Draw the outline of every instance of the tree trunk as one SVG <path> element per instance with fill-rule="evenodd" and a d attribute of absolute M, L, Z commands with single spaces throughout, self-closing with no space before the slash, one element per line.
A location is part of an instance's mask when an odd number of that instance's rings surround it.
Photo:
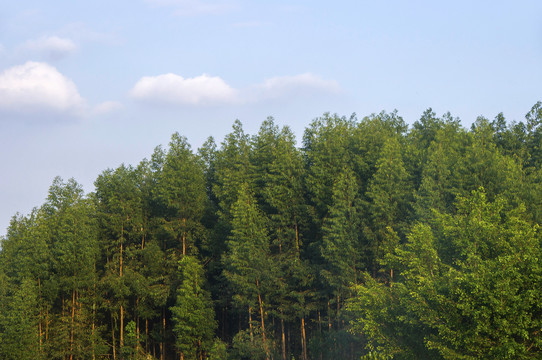
<path fill-rule="evenodd" d="M 73 356 L 74 338 L 74 329 L 75 309 L 75 289 L 73 289 L 72 292 L 72 305 L 71 322 L 70 341 L 70 360 L 73 360 Z"/>
<path fill-rule="evenodd" d="M 300 255 L 300 251 L 299 238 L 298 226 L 296 221 L 295 225 L 295 229 L 296 245 L 297 256 L 299 259 Z"/>
<path fill-rule="evenodd" d="M 183 223 L 182 240 L 182 253 L 184 257 L 186 254 L 186 218 L 183 218 Z"/>
<path fill-rule="evenodd" d="M 331 322 L 331 313 L 330 306 L 330 302 L 329 300 L 327 304 L 328 312 L 328 328 L 330 331 L 332 327 Z"/>
<path fill-rule="evenodd" d="M 281 336 L 282 354 L 282 358 L 283 360 L 287 360 L 286 357 L 286 347 L 284 323 L 283 314 L 281 310 Z"/>
<path fill-rule="evenodd" d="M 120 308 L 120 339 L 119 348 L 122 349 L 124 345 L 124 338 L 123 334 L 124 328 L 124 320 L 123 318 L 124 314 L 123 310 L 123 306 L 121 303 Z M 120 248 L 120 262 L 119 277 L 122 278 L 123 274 L 123 223 L 121 226 Z"/>
<path fill-rule="evenodd" d="M 42 306 L 41 287 L 41 282 L 40 278 L 38 278 L 39 298 L 39 322 L 38 326 L 39 330 L 39 351 L 41 355 L 42 349 Z"/>
<path fill-rule="evenodd" d="M 305 326 L 304 315 L 301 319 L 301 331 L 302 351 L 302 358 L 303 360 L 307 360 L 307 350 L 306 337 Z"/>
<path fill-rule="evenodd" d="M 120 338 L 119 347 L 122 351 L 122 349 L 124 345 L 123 333 L 124 327 L 124 320 L 123 322 L 124 312 L 123 306 L 121 303 L 120 310 Z"/>
<path fill-rule="evenodd" d="M 96 264 L 94 261 L 93 270 L 94 268 L 93 282 L 93 286 L 94 290 L 93 295 L 92 316 L 92 346 L 92 359 L 95 360 L 95 331 L 96 311 Z"/>
<path fill-rule="evenodd" d="M 163 309 L 162 325 L 162 339 L 161 348 L 162 346 L 161 353 L 161 360 L 165 360 L 166 354 L 166 344 L 165 340 L 166 328 L 165 306 Z"/>
<path fill-rule="evenodd" d="M 116 351 L 115 334 L 116 321 L 114 321 L 112 317 L 112 345 L 113 355 L 113 359 L 116 360 Z"/>
<path fill-rule="evenodd" d="M 341 329 L 340 328 L 340 297 L 341 296 L 337 295 L 337 311 L 336 315 L 337 321 L 337 330 Z"/>
<path fill-rule="evenodd" d="M 252 319 L 251 314 L 252 310 L 250 306 L 249 306 L 248 310 L 249 318 L 249 330 L 250 334 L 251 344 L 253 344 L 253 336 Z"/>
<path fill-rule="evenodd" d="M 48 333 L 49 317 L 49 312 L 47 307 L 46 309 L 46 315 L 45 332 L 45 340 L 47 343 L 48 339 Z"/>
<path fill-rule="evenodd" d="M 259 303 L 261 320 L 262 332 L 262 337 L 264 348 L 266 352 L 266 359 L 269 360 L 270 358 L 270 353 L 266 339 L 265 325 L 264 320 L 264 314 L 263 303 L 262 301 L 260 292 L 258 290 L 258 299 Z M 259 290 L 259 284 L 258 280 L 256 281 L 257 287 Z"/>
<path fill-rule="evenodd" d="M 149 339 L 148 334 L 148 319 L 145 319 L 145 331 L 146 335 L 145 340 L 145 352 L 148 353 L 149 351 L 148 343 Z"/>

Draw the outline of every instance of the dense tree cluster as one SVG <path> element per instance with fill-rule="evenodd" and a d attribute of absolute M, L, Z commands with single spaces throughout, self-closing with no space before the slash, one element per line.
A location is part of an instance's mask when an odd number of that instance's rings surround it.
<path fill-rule="evenodd" d="M 25 216 L 14 216 L 0 247 L 0 358 L 5 359 L 329 359 L 415 359 L 536 358 L 542 354 L 542 252 L 539 225 L 542 220 L 542 103 L 538 102 L 527 115 L 525 122 L 507 123 L 501 113 L 492 121 L 480 116 L 468 131 L 448 113 L 438 118 L 429 108 L 410 129 L 396 112 L 371 115 L 360 120 L 327 114 L 313 121 L 304 133 L 300 149 L 289 127 L 279 128 L 269 117 L 254 136 L 247 135 L 238 121 L 219 147 L 211 138 L 195 153 L 184 137 L 174 133 L 166 150 L 160 147 L 138 165 L 106 170 L 95 181 L 95 192 L 85 195 L 76 181 L 55 179 L 44 204 Z"/>

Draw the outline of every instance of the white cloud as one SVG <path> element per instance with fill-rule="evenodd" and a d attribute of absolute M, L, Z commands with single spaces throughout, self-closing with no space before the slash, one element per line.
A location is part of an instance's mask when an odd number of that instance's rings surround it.
<path fill-rule="evenodd" d="M 53 60 L 57 60 L 67 56 L 73 53 L 78 48 L 73 41 L 69 39 L 56 36 L 43 36 L 37 39 L 26 41 L 22 46 L 23 49 L 43 54 L 49 58 Z"/>
<path fill-rule="evenodd" d="M 333 80 L 326 80 L 316 75 L 309 73 L 305 73 L 292 76 L 280 76 L 267 79 L 262 83 L 254 86 L 252 90 L 252 96 L 259 100 L 289 96 L 312 95 L 319 93 L 339 93 L 341 90 L 339 84 Z"/>
<path fill-rule="evenodd" d="M 45 111 L 50 111 L 72 115 L 78 115 L 85 105 L 74 83 L 63 75 L 54 67 L 45 63 L 35 62 L 30 61 L 25 64 L 11 67 L 0 73 L 0 109 L 12 112 L 27 114 Z"/>
<path fill-rule="evenodd" d="M 337 81 L 323 79 L 318 76 L 308 73 L 291 76 L 283 76 L 270 78 L 261 83 L 252 85 L 242 89 L 236 89 L 232 87 L 219 77 L 212 77 L 205 74 L 191 78 L 186 78 L 170 73 L 158 76 L 141 78 L 130 91 L 131 98 L 142 101 L 159 104 L 186 105 L 199 106 L 225 104 L 236 104 L 255 103 L 269 99 L 286 98 L 296 98 L 304 96 L 314 96 L 320 94 L 340 93 L 341 89 Z"/>
<path fill-rule="evenodd" d="M 230 103 L 237 101 L 237 91 L 231 87 L 219 77 L 213 77 L 205 74 L 191 78 L 185 78 L 175 74 L 170 73 L 153 77 L 144 77 L 139 80 L 131 90 L 131 96 L 136 99 L 150 102 L 161 103 L 193 105 L 206 105 Z"/>
<path fill-rule="evenodd" d="M 120 102 L 112 101 L 106 101 L 96 105 L 93 109 L 93 113 L 97 115 L 100 115 L 116 111 L 121 109 L 124 107 Z"/>
<path fill-rule="evenodd" d="M 148 3 L 155 6 L 168 7 L 174 8 L 174 15 L 189 16 L 205 14 L 218 14 L 230 10 L 236 6 L 230 1 L 219 1 L 191 0 L 144 0 Z"/>

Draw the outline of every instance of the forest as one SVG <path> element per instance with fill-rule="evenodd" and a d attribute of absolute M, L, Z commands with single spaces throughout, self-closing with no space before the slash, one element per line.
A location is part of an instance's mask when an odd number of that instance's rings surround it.
<path fill-rule="evenodd" d="M 45 202 L 26 215 L 15 214 L 0 244 L 0 359 L 110 359 L 114 360 L 269 359 L 529 359 L 542 357 L 542 239 L 539 228 L 542 218 L 542 101 L 532 107 L 521 122 L 507 121 L 501 113 L 493 119 L 478 117 L 468 129 L 449 113 L 439 117 L 429 108 L 409 127 L 395 110 L 362 117 L 325 114 L 309 123 L 299 144 L 290 128 L 277 126 L 272 118 L 265 119 L 255 136 L 246 133 L 238 120 L 219 145 L 211 137 L 195 151 L 184 136 L 174 133 L 167 147 L 158 147 L 137 165 L 124 165 L 103 171 L 94 182 L 94 191 L 86 193 L 74 179 L 54 178 Z"/>

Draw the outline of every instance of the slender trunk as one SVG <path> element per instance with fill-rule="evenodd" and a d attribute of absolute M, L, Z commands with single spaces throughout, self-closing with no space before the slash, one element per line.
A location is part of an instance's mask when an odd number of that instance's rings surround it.
<path fill-rule="evenodd" d="M 120 337 L 119 348 L 122 349 L 124 345 L 124 338 L 123 334 L 124 328 L 124 311 L 122 303 L 120 306 Z M 122 278 L 123 274 L 123 223 L 121 226 L 120 248 L 120 262 L 119 277 Z"/>
<path fill-rule="evenodd" d="M 302 358 L 303 360 L 307 360 L 307 350 L 306 337 L 305 326 L 304 315 L 301 319 L 301 331 L 302 351 Z"/>
<path fill-rule="evenodd" d="M 122 304 L 121 303 L 120 310 L 120 331 L 119 348 L 122 349 L 124 345 L 124 339 L 123 335 L 124 325 L 124 309 Z"/>
<path fill-rule="evenodd" d="M 49 312 L 47 307 L 46 309 L 46 315 L 45 332 L 45 340 L 47 343 L 48 339 L 48 333 L 49 317 Z"/>
<path fill-rule="evenodd" d="M 40 278 L 38 278 L 39 296 L 39 322 L 38 326 L 39 330 L 39 351 L 41 355 L 42 349 L 42 306 L 41 287 L 41 282 Z"/>
<path fill-rule="evenodd" d="M 222 323 L 221 325 L 222 329 L 221 334 L 222 332 L 222 339 L 224 339 L 225 338 L 226 326 L 225 318 L 226 308 L 224 307 L 223 306 L 221 315 L 222 319 Z"/>
<path fill-rule="evenodd" d="M 141 249 L 142 251 L 144 248 L 145 242 L 145 238 L 144 229 L 145 228 L 141 227 L 142 236 Z"/>
<path fill-rule="evenodd" d="M 295 230 L 296 246 L 297 256 L 299 259 L 300 255 L 300 251 L 299 238 L 299 234 L 297 222 L 295 224 Z"/>
<path fill-rule="evenodd" d="M 136 318 L 136 340 L 137 338 L 136 346 L 136 350 L 139 354 L 140 340 L 140 319 L 138 315 Z"/>
<path fill-rule="evenodd" d="M 166 345 L 165 341 L 166 327 L 166 320 L 165 307 L 163 308 L 162 327 L 162 341 L 161 345 L 162 349 L 161 354 L 161 360 L 165 360 L 166 354 Z"/>
<path fill-rule="evenodd" d="M 390 289 L 393 285 L 393 269 L 394 268 L 390 269 Z"/>
<path fill-rule="evenodd" d="M 146 335 L 145 340 L 145 350 L 147 354 L 149 352 L 148 343 L 149 338 L 148 335 L 148 319 L 145 319 L 145 331 Z"/>
<path fill-rule="evenodd" d="M 318 310 L 318 327 L 320 335 L 322 333 L 322 329 L 321 316 L 320 310 Z"/>
<path fill-rule="evenodd" d="M 136 353 L 139 353 L 140 341 L 140 319 L 138 315 L 137 314 L 137 310 L 135 315 L 134 313 L 134 315 L 136 319 L 136 340 L 137 338 L 136 345 Z M 140 300 L 138 296 L 136 299 L 136 309 L 139 309 L 139 302 Z"/>
<path fill-rule="evenodd" d="M 330 302 L 329 300 L 327 304 L 328 312 L 328 328 L 330 331 L 332 327 L 331 322 L 331 313 L 330 306 Z"/>
<path fill-rule="evenodd" d="M 75 309 L 75 289 L 73 289 L 72 292 L 72 305 L 71 322 L 70 341 L 70 360 L 73 360 L 73 355 L 74 335 L 74 329 Z"/>
<path fill-rule="evenodd" d="M 290 325 L 287 323 L 286 329 L 287 333 L 287 352 L 289 355 L 292 351 L 291 346 L 291 332 Z"/>
<path fill-rule="evenodd" d="M 253 336 L 252 319 L 251 315 L 252 309 L 249 305 L 248 311 L 249 317 L 249 330 L 250 334 L 251 344 L 253 344 Z"/>
<path fill-rule="evenodd" d="M 318 326 L 320 337 L 322 334 L 322 328 L 321 313 L 319 309 L 318 312 Z M 323 352 L 324 351 L 320 350 L 320 354 L 319 356 L 320 360 L 324 359 L 323 358 Z"/>
<path fill-rule="evenodd" d="M 116 360 L 116 350 L 115 333 L 116 321 L 112 319 L 112 343 L 113 355 L 113 359 Z"/>
<path fill-rule="evenodd" d="M 337 311 L 336 315 L 337 323 L 337 330 L 341 329 L 340 328 L 340 297 L 341 296 L 337 295 Z"/>
<path fill-rule="evenodd" d="M 92 359 L 95 360 L 95 325 L 96 307 L 96 303 L 94 299 L 93 304 L 92 323 L 91 329 L 92 347 Z"/>
<path fill-rule="evenodd" d="M 281 333 L 282 351 L 282 359 L 285 360 L 286 360 L 286 344 L 284 324 L 284 320 L 282 310 L 281 312 Z"/>
<path fill-rule="evenodd" d="M 262 337 L 264 348 L 266 352 L 266 359 L 269 360 L 270 358 L 270 353 L 266 339 L 265 325 L 264 320 L 264 313 L 263 304 L 259 290 L 259 281 L 257 280 L 256 282 L 258 290 L 258 299 L 259 303 L 261 320 L 262 332 Z"/>
<path fill-rule="evenodd" d="M 95 360 L 95 329 L 96 309 L 96 280 L 95 276 L 96 272 L 96 264 L 95 261 L 93 266 L 94 268 L 93 280 L 94 293 L 93 291 L 92 320 L 92 350 L 92 359 Z"/>
<path fill-rule="evenodd" d="M 184 257 L 186 254 L 186 218 L 183 218 L 183 224 L 182 241 L 182 253 Z"/>

